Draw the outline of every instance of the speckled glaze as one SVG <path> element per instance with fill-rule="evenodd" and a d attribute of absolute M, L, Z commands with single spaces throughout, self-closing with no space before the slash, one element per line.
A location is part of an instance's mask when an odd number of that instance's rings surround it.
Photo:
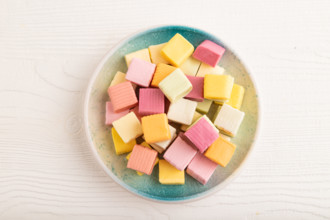
<path fill-rule="evenodd" d="M 259 116 L 259 109 L 258 96 L 256 92 L 255 86 L 246 68 L 234 53 L 224 43 L 214 36 L 201 30 L 184 26 L 162 26 L 142 31 L 123 40 L 108 52 L 95 71 L 87 90 L 85 104 L 85 125 L 87 137 L 96 158 L 107 174 L 111 176 L 115 181 L 128 190 L 142 197 L 159 201 L 171 202 L 188 201 L 198 199 L 210 194 L 222 188 L 237 175 L 253 145 L 257 131 Z M 108 100 L 107 89 L 115 73 L 118 71 L 126 72 L 127 68 L 124 59 L 124 55 L 131 52 L 148 47 L 150 45 L 163 43 L 167 41 L 177 33 L 183 35 L 187 40 L 193 44 L 195 48 L 206 39 L 210 40 L 227 49 L 219 64 L 226 69 L 226 73 L 232 75 L 235 79 L 235 83 L 242 85 L 246 89 L 243 103 L 241 108 L 246 114 L 237 136 L 231 140 L 237 145 L 237 149 L 231 161 L 226 168 L 218 166 L 214 174 L 206 185 L 202 185 L 190 176 L 186 174 L 185 179 L 186 183 L 183 185 L 161 185 L 158 181 L 158 165 L 155 167 L 151 176 L 144 175 L 140 176 L 134 171 L 126 168 L 127 161 L 125 159 L 126 154 L 120 156 L 116 156 L 111 136 L 110 127 L 104 125 L 105 117 L 105 102 Z"/>

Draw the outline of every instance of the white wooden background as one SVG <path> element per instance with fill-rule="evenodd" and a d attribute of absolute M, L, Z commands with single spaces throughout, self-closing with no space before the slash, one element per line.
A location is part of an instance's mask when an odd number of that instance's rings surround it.
<path fill-rule="evenodd" d="M 128 0 L 122 1 L 116 0 L 39 0 L 0 0 L 0 219 L 122 219 L 134 217 L 144 219 L 160 219 L 207 218 L 256 220 L 263 219 L 330 219 L 330 39 L 330 1 L 279 0 L 269 1 L 224 1 Z M 148 201 L 135 196 L 123 189 L 106 176 L 94 159 L 84 136 L 82 104 L 86 87 L 92 72 L 104 54 L 118 41 L 129 34 L 142 28 L 169 23 L 195 26 L 213 33 L 229 44 L 249 66 L 255 78 L 261 95 L 263 116 L 261 133 L 255 149 L 242 173 L 234 182 L 218 193 L 199 201 L 181 204 L 162 204 Z"/>

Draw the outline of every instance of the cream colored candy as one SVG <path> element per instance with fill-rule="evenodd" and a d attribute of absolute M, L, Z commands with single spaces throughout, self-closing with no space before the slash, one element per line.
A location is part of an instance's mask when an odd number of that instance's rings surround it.
<path fill-rule="evenodd" d="M 208 112 L 211 106 L 213 101 L 212 100 L 204 99 L 204 101 L 202 102 L 198 102 L 197 108 L 196 108 L 198 112 L 205 114 Z"/>
<path fill-rule="evenodd" d="M 133 58 L 138 58 L 142 60 L 144 60 L 150 62 L 151 62 L 151 61 L 148 48 L 147 48 L 140 50 L 130 53 L 126 55 L 125 56 L 125 60 L 128 67 L 130 63 Z"/>
<path fill-rule="evenodd" d="M 179 68 L 183 71 L 184 74 L 188 75 L 195 76 L 198 70 L 200 65 L 201 65 L 201 62 L 192 57 L 190 57 L 182 64 L 181 64 Z"/>
<path fill-rule="evenodd" d="M 117 132 L 124 142 L 127 143 L 134 139 L 135 139 L 143 134 L 142 127 L 140 122 L 134 113 L 135 112 L 131 112 L 117 120 L 112 123 Z"/>
<path fill-rule="evenodd" d="M 171 103 L 167 114 L 169 120 L 182 124 L 189 125 L 192 123 L 193 117 L 197 106 L 197 102 L 186 99 L 181 99 L 174 103 Z"/>
<path fill-rule="evenodd" d="M 203 63 L 201 63 L 201 64 L 196 75 L 196 76 L 203 77 L 207 74 L 211 74 L 220 75 L 224 74 L 225 70 L 225 69 L 217 65 L 218 66 L 213 67 L 207 64 Z"/>
<path fill-rule="evenodd" d="M 171 139 L 169 140 L 164 141 L 160 142 L 158 142 L 150 144 L 152 147 L 160 153 L 162 153 L 165 149 L 166 151 L 166 149 L 176 137 L 176 129 L 170 125 L 169 126 L 169 127 L 171 135 Z"/>
<path fill-rule="evenodd" d="M 236 134 L 239 128 L 244 117 L 245 113 L 230 106 L 226 104 L 224 104 L 221 108 L 215 119 L 214 124 L 220 131 L 232 137 L 234 137 Z"/>
<path fill-rule="evenodd" d="M 111 82 L 109 87 L 119 84 L 123 82 L 124 82 L 128 81 L 126 79 L 126 74 L 122 72 L 118 71 L 117 72 Z M 134 89 L 136 88 L 136 84 L 132 83 L 132 85 Z"/>
<path fill-rule="evenodd" d="M 167 44 L 165 43 L 163 43 L 161 44 L 148 46 L 150 47 L 147 49 L 149 49 L 150 57 L 152 63 L 156 64 L 160 63 L 169 64 L 169 62 L 162 56 L 160 50 L 161 52 L 162 48 Z"/>

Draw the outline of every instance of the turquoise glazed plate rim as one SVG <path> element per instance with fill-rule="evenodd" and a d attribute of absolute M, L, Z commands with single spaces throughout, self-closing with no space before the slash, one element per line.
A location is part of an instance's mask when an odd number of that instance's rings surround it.
<path fill-rule="evenodd" d="M 202 30 L 191 27 L 175 25 L 169 25 L 167 26 L 160 26 L 146 29 L 133 34 L 127 37 L 114 46 L 104 57 L 98 65 L 93 74 L 90 80 L 86 93 L 84 105 L 84 122 L 87 139 L 94 156 L 103 169 L 113 180 L 126 189 L 134 194 L 150 200 L 164 202 L 184 202 L 196 200 L 212 194 L 223 188 L 235 178 L 240 172 L 251 152 L 257 138 L 260 125 L 260 107 L 258 93 L 253 79 L 246 67 L 227 45 L 216 37 Z M 202 185 L 185 173 L 185 179 L 186 183 L 183 185 L 161 185 L 158 181 L 158 166 L 155 167 L 153 173 L 149 176 L 145 175 L 141 176 L 137 175 L 134 171 L 126 168 L 126 164 L 125 155 L 116 156 L 111 137 L 111 129 L 104 125 L 105 103 L 108 99 L 106 91 L 115 73 L 118 71 L 126 72 L 127 68 L 123 56 L 128 53 L 145 48 L 151 45 L 163 43 L 169 40 L 176 33 L 180 33 L 192 43 L 195 47 L 206 39 L 216 42 L 226 48 L 226 52 L 219 64 L 225 68 L 227 72 L 235 77 L 235 82 L 244 86 L 246 90 L 244 99 L 241 110 L 245 112 L 246 114 L 239 131 L 236 137 L 231 140 L 236 144 L 237 148 L 232 160 L 225 168 L 218 166 L 212 177 L 206 185 Z"/>

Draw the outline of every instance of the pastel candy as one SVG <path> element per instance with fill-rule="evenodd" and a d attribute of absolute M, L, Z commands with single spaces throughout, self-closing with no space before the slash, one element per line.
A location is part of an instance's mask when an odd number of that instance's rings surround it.
<path fill-rule="evenodd" d="M 185 172 L 177 169 L 165 160 L 160 160 L 159 163 L 159 181 L 161 184 L 172 185 L 181 185 L 185 183 Z"/>
<path fill-rule="evenodd" d="M 171 164 L 179 170 L 183 170 L 186 168 L 197 152 L 197 150 L 188 143 L 181 137 L 183 136 L 179 134 L 177 138 L 175 140 L 170 146 L 165 153 L 163 157 Z"/>
<path fill-rule="evenodd" d="M 165 109 L 165 97 L 163 93 L 159 89 L 155 88 L 140 88 L 139 93 L 139 113 L 142 117 L 147 115 L 164 113 Z"/>
<path fill-rule="evenodd" d="M 135 92 L 131 83 L 129 82 L 124 82 L 108 88 L 108 94 L 110 98 L 114 112 L 118 112 L 126 110 L 131 108 L 137 105 L 138 101 Z"/>
<path fill-rule="evenodd" d="M 165 78 L 175 70 L 176 70 L 176 67 L 171 66 L 163 63 L 158 63 L 156 67 L 156 68 L 151 84 L 151 86 L 156 87 L 158 87 L 158 84 Z"/>
<path fill-rule="evenodd" d="M 198 46 L 193 54 L 193 57 L 211 66 L 215 67 L 225 52 L 225 48 L 222 47 L 211 41 L 207 40 L 205 40 Z"/>
<path fill-rule="evenodd" d="M 199 112 L 205 114 L 208 112 L 211 106 L 213 101 L 211 100 L 205 99 L 201 102 L 198 102 L 196 109 Z"/>
<path fill-rule="evenodd" d="M 184 72 L 184 74 L 188 75 L 195 76 L 201 64 L 201 62 L 197 60 L 192 57 L 190 57 L 182 64 L 181 64 L 179 68 Z"/>
<path fill-rule="evenodd" d="M 192 89 L 189 94 L 186 95 L 185 98 L 189 99 L 194 101 L 201 102 L 204 100 L 204 77 L 199 77 L 191 76 L 187 75 L 188 80 L 189 80 L 192 85 Z"/>
<path fill-rule="evenodd" d="M 138 58 L 145 61 L 150 62 L 151 62 L 151 61 L 148 48 L 144 48 L 146 49 L 143 49 L 133 52 L 129 54 L 125 55 L 125 59 L 127 66 L 129 66 L 131 61 L 132 61 L 133 58 Z"/>
<path fill-rule="evenodd" d="M 204 98 L 213 100 L 218 101 L 224 102 L 228 100 L 229 100 L 233 86 L 234 82 L 234 78 L 232 76 L 228 75 L 222 75 L 206 74 L 204 78 Z"/>
<path fill-rule="evenodd" d="M 195 111 L 193 116 L 192 123 L 188 125 L 183 125 L 185 124 L 181 125 L 180 129 L 183 131 L 186 131 L 190 125 L 194 123 L 201 117 L 202 117 L 202 114 L 201 114 L 196 111 Z"/>
<path fill-rule="evenodd" d="M 129 152 L 131 152 L 133 148 L 136 143 L 135 139 L 134 139 L 127 143 L 124 142 L 117 132 L 113 126 L 111 130 L 112 135 L 112 139 L 115 147 L 115 151 L 117 155 Z"/>
<path fill-rule="evenodd" d="M 151 146 L 160 153 L 162 153 L 165 149 L 166 151 L 166 149 L 176 137 L 177 136 L 176 133 L 176 129 L 170 125 L 169 126 L 170 133 L 171 135 L 171 139 L 159 142 L 153 143 L 151 143 Z"/>
<path fill-rule="evenodd" d="M 129 112 L 129 110 L 125 110 L 117 113 L 115 112 L 114 112 L 111 102 L 106 102 L 106 107 L 105 124 L 108 125 L 112 125 L 112 122 L 120 118 L 125 115 Z"/>
<path fill-rule="evenodd" d="M 110 84 L 110 87 L 127 81 L 125 78 L 126 78 L 126 74 L 122 72 L 118 71 L 117 72 L 112 80 Z"/>
<path fill-rule="evenodd" d="M 241 106 L 243 99 L 245 90 L 244 87 L 240 86 L 241 85 L 234 84 L 232 90 L 230 98 L 228 102 L 225 103 L 239 110 Z"/>
<path fill-rule="evenodd" d="M 161 55 L 161 51 L 162 49 L 166 44 L 167 43 L 161 43 L 163 44 L 153 45 L 149 46 L 149 50 L 151 61 L 152 63 L 156 64 L 161 63 L 166 64 L 170 63 Z"/>
<path fill-rule="evenodd" d="M 131 112 L 117 120 L 112 123 L 114 128 L 115 128 L 119 135 L 125 143 L 127 143 L 134 139 L 135 139 L 143 134 L 142 127 L 140 122 L 136 116 L 133 112 Z"/>
<path fill-rule="evenodd" d="M 224 74 L 225 70 L 225 69 L 217 65 L 218 66 L 213 67 L 207 64 L 203 63 L 201 63 L 201 64 L 196 75 L 196 76 L 200 77 L 204 77 L 207 74 L 211 74 L 220 75 Z"/>
<path fill-rule="evenodd" d="M 182 124 L 189 125 L 192 123 L 193 117 L 197 106 L 197 102 L 185 99 L 181 99 L 174 103 L 171 103 L 167 114 L 169 120 Z"/>
<path fill-rule="evenodd" d="M 166 59 L 173 65 L 177 67 L 178 67 L 193 53 L 194 49 L 193 45 L 181 35 L 177 33 L 168 42 L 162 49 L 161 52 L 162 56 Z"/>
<path fill-rule="evenodd" d="M 245 113 L 226 104 L 224 104 L 221 108 L 215 119 L 214 124 L 214 125 L 218 128 L 224 133 L 230 136 L 235 136 L 243 120 Z"/>
<path fill-rule="evenodd" d="M 209 159 L 199 152 L 195 155 L 195 156 L 190 163 L 187 168 L 187 173 L 194 178 L 204 185 L 208 182 L 210 178 L 216 169 L 217 167 L 217 163 L 214 162 Z"/>
<path fill-rule="evenodd" d="M 155 71 L 156 65 L 146 61 L 137 58 L 133 58 L 128 68 L 128 70 L 126 74 L 126 79 L 134 83 L 143 87 L 148 87 L 152 79 L 153 75 Z"/>
<path fill-rule="evenodd" d="M 127 168 L 128 168 L 150 175 L 152 172 L 155 162 L 157 158 L 157 153 L 155 150 L 146 148 L 146 147 L 139 145 L 135 145 L 133 149 L 127 164 Z"/>
<path fill-rule="evenodd" d="M 176 69 L 159 83 L 159 87 L 165 95 L 171 102 L 175 102 L 188 94 L 192 89 L 192 85 L 188 79 L 180 69 Z"/>
<path fill-rule="evenodd" d="M 212 122 L 208 120 L 206 116 L 205 117 L 203 116 L 184 133 L 187 138 L 193 143 L 198 150 L 202 153 L 219 137 L 219 135 L 216 128 L 213 126 Z"/>
<path fill-rule="evenodd" d="M 224 167 L 228 166 L 227 165 L 230 161 L 235 151 L 236 147 L 234 144 L 227 140 L 221 137 L 219 137 L 208 149 L 205 153 L 205 156 L 209 158 L 211 160 Z"/>
<path fill-rule="evenodd" d="M 154 143 L 162 141 L 170 140 L 171 139 L 171 135 L 169 127 L 168 120 L 166 114 L 162 113 L 163 114 L 156 114 L 142 117 L 141 122 L 142 120 L 142 127 L 144 135 L 144 137 L 147 143 Z"/>

